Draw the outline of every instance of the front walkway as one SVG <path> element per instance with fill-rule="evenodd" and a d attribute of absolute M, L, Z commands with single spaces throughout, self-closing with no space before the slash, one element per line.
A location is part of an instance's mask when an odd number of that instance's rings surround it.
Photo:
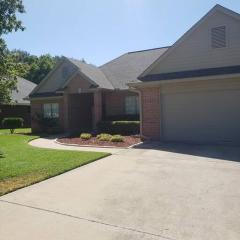
<path fill-rule="evenodd" d="M 81 151 L 90 151 L 101 152 L 116 153 L 121 151 L 125 149 L 117 148 L 107 148 L 87 147 L 73 146 L 69 146 L 57 143 L 56 143 L 54 138 L 38 138 L 28 143 L 31 145 L 31 146 L 43 148 L 58 149 L 64 150 Z"/>
<path fill-rule="evenodd" d="M 27 239 L 42 240 L 76 240 L 80 239 L 89 240 L 126 240 L 130 239 L 139 240 L 162 240 L 166 239 L 177 240 L 201 240 L 205 239 L 218 240 L 240 240 L 240 189 L 239 185 L 240 177 L 239 149 L 207 146 L 172 146 L 167 147 L 156 144 L 153 150 L 153 145 L 140 146 L 136 149 L 128 149 L 118 150 L 108 157 L 39 183 L 0 197 L 0 238 L 8 240 L 23 240 Z M 42 147 L 50 147 L 71 150 L 94 150 L 92 149 L 61 146 L 50 140 L 39 139 L 30 143 Z M 100 149 L 104 151 L 110 149 Z M 231 159 L 237 161 L 227 161 Z"/>

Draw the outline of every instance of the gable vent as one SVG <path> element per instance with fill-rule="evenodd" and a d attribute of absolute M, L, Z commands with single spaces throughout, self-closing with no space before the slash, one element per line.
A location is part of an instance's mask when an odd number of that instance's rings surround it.
<path fill-rule="evenodd" d="M 221 27 L 216 27 L 211 29 L 211 42 L 212 48 L 221 48 L 226 47 L 226 27 L 224 26 L 219 26 Z"/>

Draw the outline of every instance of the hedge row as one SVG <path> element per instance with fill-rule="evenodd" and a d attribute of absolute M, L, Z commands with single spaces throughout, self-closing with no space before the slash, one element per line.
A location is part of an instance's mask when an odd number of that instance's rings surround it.
<path fill-rule="evenodd" d="M 106 133 L 115 134 L 128 135 L 139 134 L 140 130 L 140 122 L 138 121 L 102 121 L 97 124 L 98 132 L 102 132 Z"/>

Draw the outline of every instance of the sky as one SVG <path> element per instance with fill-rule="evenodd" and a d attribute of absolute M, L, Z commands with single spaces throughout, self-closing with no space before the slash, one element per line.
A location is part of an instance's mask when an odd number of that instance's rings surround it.
<path fill-rule="evenodd" d="M 99 66 L 127 52 L 173 45 L 172 44 L 215 5 L 220 4 L 235 11 L 240 13 L 240 0 L 221 0 L 217 1 L 211 0 L 22 0 L 27 13 L 19 15 L 19 16 L 27 30 L 23 31 L 9 34 L 4 37 L 8 45 L 9 49 L 19 49 L 27 51 L 32 54 L 37 55 L 47 54 L 71 57 L 78 59 L 84 58 L 87 62 Z"/>

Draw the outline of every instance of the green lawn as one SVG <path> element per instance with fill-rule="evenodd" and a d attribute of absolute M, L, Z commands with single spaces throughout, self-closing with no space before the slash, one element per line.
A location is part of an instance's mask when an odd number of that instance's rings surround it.
<path fill-rule="evenodd" d="M 21 133 L 22 134 L 31 133 L 31 128 L 19 128 L 21 129 L 17 129 L 16 128 L 15 133 L 19 133 L 17 134 Z M 10 134 L 10 130 L 8 129 L 0 129 L 0 134 L 7 134 L 5 133 Z"/>
<path fill-rule="evenodd" d="M 109 155 L 105 153 L 88 152 L 68 151 L 44 149 L 36 148 L 28 145 L 28 141 L 29 141 L 37 137 L 37 136 L 14 134 L 13 135 L 7 134 L 2 134 L 0 137 L 0 150 L 4 153 L 4 157 L 0 157 L 0 196 L 12 191 L 32 184 L 81 166 Z"/>

